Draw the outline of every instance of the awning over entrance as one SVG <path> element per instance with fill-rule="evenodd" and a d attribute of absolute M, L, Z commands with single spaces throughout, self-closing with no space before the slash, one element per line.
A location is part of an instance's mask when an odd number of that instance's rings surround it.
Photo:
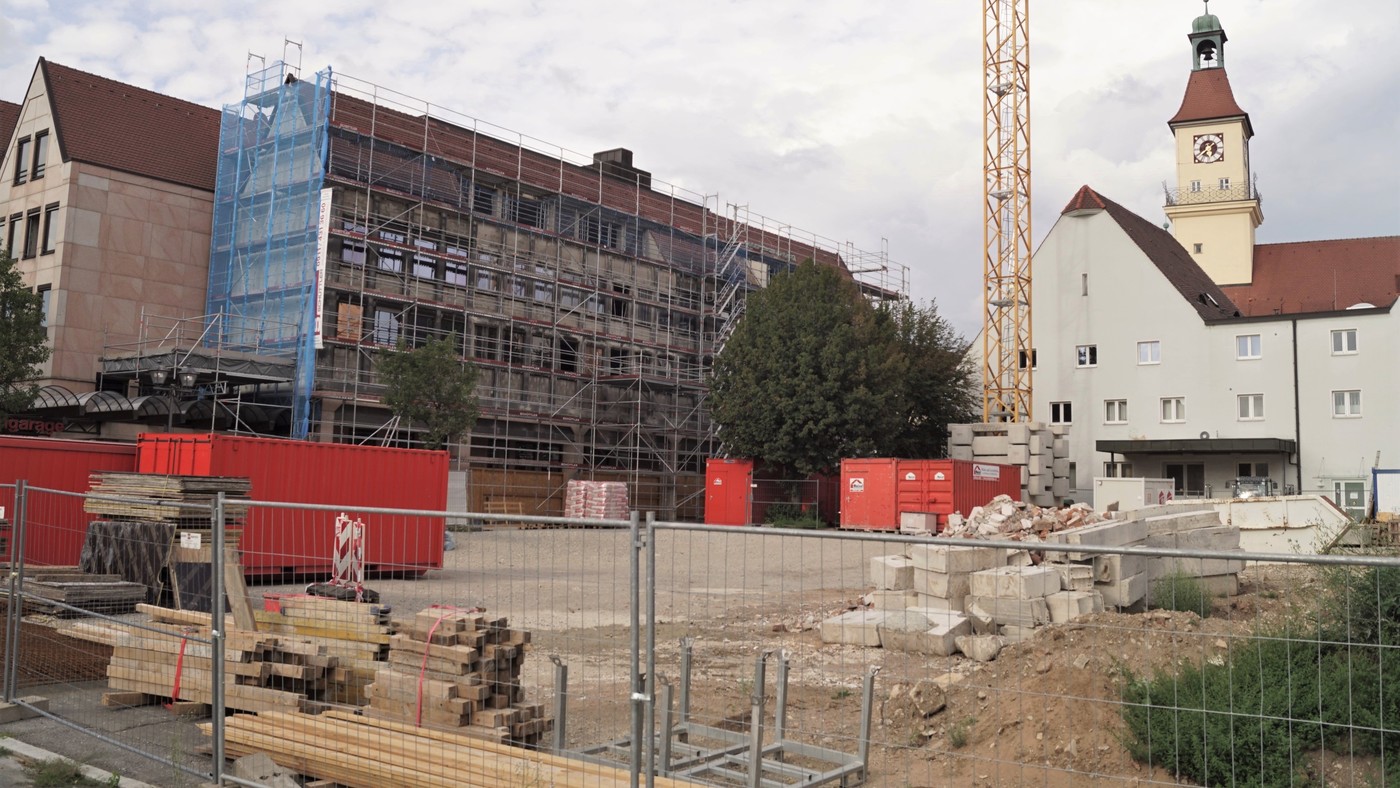
<path fill-rule="evenodd" d="M 1199 439 L 1127 440 L 1096 440 L 1096 449 L 1101 452 L 1126 455 L 1135 454 L 1291 454 L 1296 451 L 1296 442 L 1290 439 L 1276 438 L 1205 438 Z"/>

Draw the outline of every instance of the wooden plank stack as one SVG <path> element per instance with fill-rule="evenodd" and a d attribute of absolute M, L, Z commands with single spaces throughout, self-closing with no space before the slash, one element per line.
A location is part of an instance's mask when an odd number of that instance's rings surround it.
<path fill-rule="evenodd" d="M 104 471 L 91 474 L 89 478 L 89 491 L 96 495 L 143 499 L 139 501 L 117 501 L 89 498 L 84 500 L 84 511 L 114 520 L 173 522 L 181 525 L 182 530 L 201 527 L 205 530 L 209 529 L 211 516 L 209 511 L 182 505 L 212 506 L 217 493 L 224 492 L 228 498 L 247 498 L 251 488 L 250 479 L 239 477 L 184 476 Z M 246 502 L 231 500 L 225 504 L 225 518 L 232 521 L 241 521 L 247 510 Z"/>
<path fill-rule="evenodd" d="M 489 741 L 534 745 L 553 727 L 553 720 L 545 715 L 542 705 L 525 703 L 519 677 L 531 635 L 526 631 L 509 629 L 506 619 L 489 617 L 480 611 L 434 606 L 421 611 L 411 621 L 403 623 L 389 644 L 388 667 L 380 668 L 368 690 L 370 704 L 364 715 L 379 719 L 398 720 L 425 727 L 456 732 Z"/>
<path fill-rule="evenodd" d="M 26 608 L 61 616 L 77 615 L 72 611 L 50 604 L 46 601 L 60 602 L 87 610 L 112 614 L 130 612 L 146 598 L 146 587 L 138 583 L 124 581 L 120 575 L 85 573 L 75 566 L 61 567 L 31 567 L 26 570 L 24 589 L 29 594 L 37 596 L 41 599 L 27 598 L 25 604 Z M 0 589 L 0 598 L 8 594 L 7 589 Z"/>
<path fill-rule="evenodd" d="M 625 769 L 465 737 L 460 734 L 329 710 L 324 714 L 276 713 L 232 716 L 225 721 L 225 751 L 231 758 L 263 751 L 279 764 L 305 775 L 353 788 L 379 788 L 390 785 L 406 788 L 437 788 L 519 786 L 618 788 L 631 784 Z M 675 780 L 657 776 L 654 783 L 662 788 L 683 785 Z M 200 725 L 206 736 L 213 732 L 209 724 Z"/>
<path fill-rule="evenodd" d="M 259 631 L 298 636 L 299 640 L 323 646 L 327 654 L 338 658 L 339 665 L 326 689 L 325 700 L 363 706 L 367 701 L 367 686 L 373 682 L 376 673 L 388 659 L 392 634 L 391 609 L 388 605 L 359 603 L 306 595 L 283 595 L 271 594 L 264 597 L 265 610 L 253 611 Z"/>

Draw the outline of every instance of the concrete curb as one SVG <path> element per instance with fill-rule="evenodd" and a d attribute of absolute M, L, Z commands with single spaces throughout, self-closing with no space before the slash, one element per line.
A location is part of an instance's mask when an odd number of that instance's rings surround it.
<path fill-rule="evenodd" d="M 16 756 L 33 761 L 41 761 L 57 759 L 72 760 L 13 738 L 0 739 L 0 745 L 7 749 Z M 109 772 L 96 767 L 80 764 L 81 771 L 85 777 L 104 784 L 111 780 L 113 774 Z M 124 777 L 119 777 L 116 785 L 120 788 L 158 788 L 147 783 Z"/>

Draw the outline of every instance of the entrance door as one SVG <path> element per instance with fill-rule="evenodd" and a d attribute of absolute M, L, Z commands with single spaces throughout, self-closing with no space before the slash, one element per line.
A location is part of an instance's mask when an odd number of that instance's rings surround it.
<path fill-rule="evenodd" d="M 1334 502 L 1348 514 L 1353 519 L 1358 521 L 1363 520 L 1366 514 L 1365 485 L 1364 480 L 1350 480 L 1348 481 L 1335 481 L 1334 486 Z"/>
<path fill-rule="evenodd" d="M 1164 467 L 1164 477 L 1173 479 L 1175 496 L 1200 497 L 1205 496 L 1204 463 L 1166 463 Z"/>

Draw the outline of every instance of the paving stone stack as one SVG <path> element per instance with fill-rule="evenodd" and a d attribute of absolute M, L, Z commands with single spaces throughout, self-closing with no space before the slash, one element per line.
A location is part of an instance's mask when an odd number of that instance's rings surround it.
<path fill-rule="evenodd" d="M 1038 421 L 1017 424 L 993 423 L 955 424 L 948 427 L 950 459 L 1015 465 L 1022 468 L 1022 500 L 1043 507 L 1053 506 L 1069 494 L 1069 454 L 1064 425 L 1045 425 Z"/>

